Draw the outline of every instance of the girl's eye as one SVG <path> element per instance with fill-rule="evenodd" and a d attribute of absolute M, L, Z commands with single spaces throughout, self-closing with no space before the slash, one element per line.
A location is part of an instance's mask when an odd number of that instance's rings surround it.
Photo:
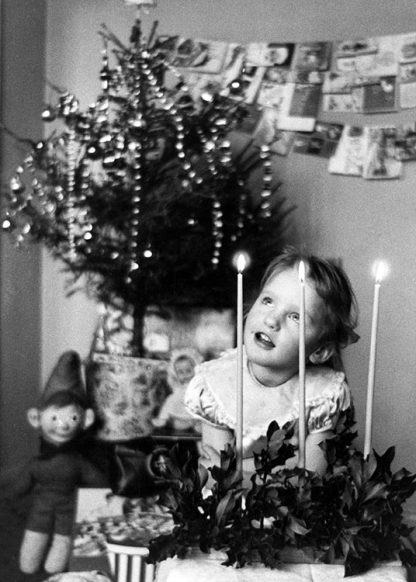
<path fill-rule="evenodd" d="M 293 312 L 295 313 L 291 313 L 289 317 L 290 317 L 290 319 L 296 322 L 299 322 L 299 313 Z"/>
<path fill-rule="evenodd" d="M 267 305 L 271 305 L 272 303 L 272 299 L 270 297 L 266 296 L 262 298 L 262 304 Z"/>

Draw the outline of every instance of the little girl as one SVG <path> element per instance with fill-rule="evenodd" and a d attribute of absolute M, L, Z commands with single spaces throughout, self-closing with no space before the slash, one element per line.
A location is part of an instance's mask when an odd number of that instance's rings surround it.
<path fill-rule="evenodd" d="M 345 411 L 352 406 L 351 395 L 341 368 L 339 355 L 342 348 L 358 340 L 358 336 L 354 331 L 356 324 L 356 301 L 349 280 L 341 268 L 331 261 L 312 256 L 305 256 L 288 246 L 267 268 L 261 283 L 261 291 L 247 315 L 244 328 L 243 417 L 243 468 L 245 480 L 254 472 L 253 451 L 259 452 L 264 446 L 268 425 L 275 419 L 282 428 L 287 422 L 299 419 L 299 378 L 298 374 L 299 356 L 299 319 L 300 301 L 298 268 L 301 260 L 305 263 L 306 274 L 305 285 L 305 354 L 307 359 L 306 378 L 306 420 L 305 467 L 313 471 L 324 472 L 326 467 L 324 454 L 319 444 L 330 436 L 337 423 L 340 411 Z M 236 387 L 237 355 L 234 349 L 226 352 L 221 357 L 198 366 L 185 394 L 185 403 L 191 414 L 202 420 L 201 463 L 207 467 L 219 463 L 219 451 L 232 439 L 236 424 Z"/>

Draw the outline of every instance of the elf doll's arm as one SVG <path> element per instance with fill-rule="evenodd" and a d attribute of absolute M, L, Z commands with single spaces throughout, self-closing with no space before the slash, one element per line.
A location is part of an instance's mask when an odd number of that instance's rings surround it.
<path fill-rule="evenodd" d="M 82 457 L 81 462 L 81 485 L 87 487 L 109 487 L 109 482 L 107 476 L 95 465 L 86 458 Z"/>
<path fill-rule="evenodd" d="M 22 497 L 27 494 L 30 493 L 34 485 L 33 470 L 34 459 L 32 459 L 27 463 L 23 467 L 18 473 L 16 477 L 10 485 L 9 491 L 9 495 L 11 498 Z"/>

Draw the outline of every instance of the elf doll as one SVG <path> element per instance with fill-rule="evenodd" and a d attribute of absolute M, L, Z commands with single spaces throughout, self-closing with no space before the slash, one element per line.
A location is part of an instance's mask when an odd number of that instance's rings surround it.
<path fill-rule="evenodd" d="M 100 487 L 108 486 L 106 478 L 83 454 L 82 434 L 94 423 L 94 412 L 88 405 L 81 372 L 81 362 L 78 352 L 68 351 L 61 355 L 47 383 L 39 403 L 38 407 L 29 409 L 27 415 L 29 423 L 40 433 L 40 453 L 29 462 L 17 484 L 17 493 L 22 495 L 32 491 L 33 499 L 21 545 L 19 563 L 21 571 L 28 574 L 36 573 L 43 565 L 45 571 L 49 574 L 65 571 L 70 554 L 76 490 L 80 486 Z"/>

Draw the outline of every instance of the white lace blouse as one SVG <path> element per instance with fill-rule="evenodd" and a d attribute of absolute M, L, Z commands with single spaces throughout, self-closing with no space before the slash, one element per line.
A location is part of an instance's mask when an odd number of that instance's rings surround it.
<path fill-rule="evenodd" d="M 226 352 L 220 358 L 204 363 L 197 367 L 196 372 L 185 393 L 185 404 L 188 411 L 194 416 L 218 427 L 234 430 L 236 426 L 236 401 L 237 355 L 235 349 Z M 254 442 L 266 436 L 268 426 L 274 419 L 282 428 L 287 422 L 299 419 L 299 379 L 298 374 L 280 386 L 273 387 L 261 385 L 251 374 L 244 353 L 243 390 L 243 408 L 244 412 L 243 449 L 251 448 Z M 351 405 L 351 395 L 343 373 L 323 366 L 313 366 L 306 369 L 306 411 L 307 433 L 315 433 L 330 430 L 336 427 L 340 412 L 348 409 Z"/>

